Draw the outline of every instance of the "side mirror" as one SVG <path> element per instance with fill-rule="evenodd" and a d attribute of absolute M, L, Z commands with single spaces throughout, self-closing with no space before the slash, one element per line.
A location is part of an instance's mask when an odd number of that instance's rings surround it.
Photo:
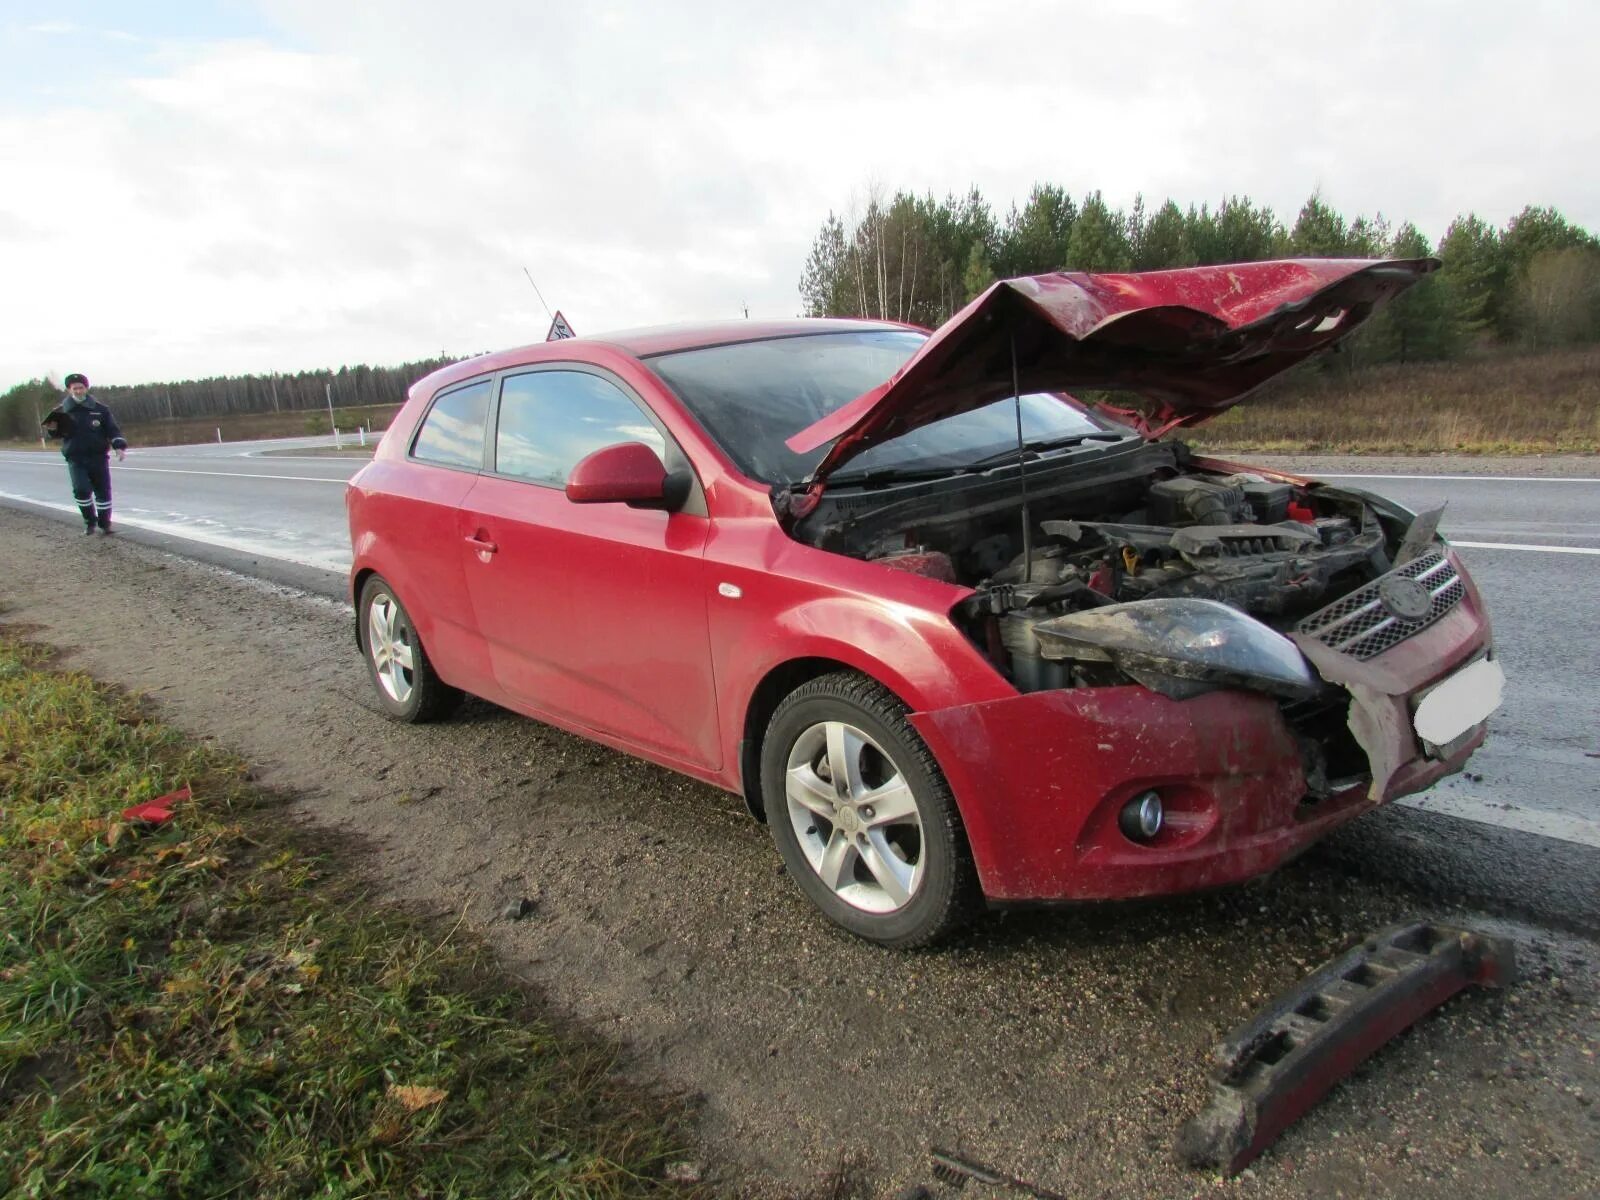
<path fill-rule="evenodd" d="M 573 503 L 626 503 L 631 507 L 675 511 L 683 505 L 690 493 L 688 472 L 668 472 L 654 450 L 638 441 L 605 446 L 583 458 L 571 470 L 565 488 L 566 497 Z"/>

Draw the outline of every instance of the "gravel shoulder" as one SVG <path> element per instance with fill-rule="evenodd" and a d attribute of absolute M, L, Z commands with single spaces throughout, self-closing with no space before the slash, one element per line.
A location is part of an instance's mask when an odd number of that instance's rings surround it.
<path fill-rule="evenodd" d="M 344 605 L 122 540 L 84 538 L 68 523 L 0 508 L 0 617 L 66 649 L 68 664 L 150 695 L 170 722 L 246 756 L 262 782 L 293 797 L 292 818 L 354 838 L 376 895 L 459 914 L 484 933 L 510 971 L 543 989 L 566 1013 L 631 1047 L 635 1070 L 700 1096 L 707 1164 L 732 1190 L 752 1197 L 812 1194 L 843 1168 L 865 1197 L 928 1182 L 926 1147 L 943 1144 L 1069 1195 L 1183 1197 L 1217 1190 L 1267 1196 L 1567 1196 L 1600 1191 L 1599 947 L 1587 940 L 1446 907 L 1311 855 L 1256 886 L 1168 902 L 993 915 L 950 948 L 911 954 L 882 951 L 835 932 L 810 911 L 738 799 L 478 702 L 440 727 L 398 728 L 375 710 Z M 1286 1135 L 1246 1178 L 1225 1182 L 1179 1168 L 1170 1154 L 1175 1128 L 1204 1102 L 1204 1061 L 1210 1045 L 1266 998 L 1363 933 L 1410 914 L 1465 920 L 1517 936 L 1525 979 L 1507 993 L 1466 995 L 1383 1051 Z M 534 903 L 521 921 L 501 915 L 522 897 Z"/>

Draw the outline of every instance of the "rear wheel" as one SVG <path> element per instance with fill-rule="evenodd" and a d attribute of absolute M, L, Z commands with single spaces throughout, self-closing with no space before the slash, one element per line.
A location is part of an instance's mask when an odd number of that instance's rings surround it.
<path fill-rule="evenodd" d="M 363 587 L 359 604 L 361 645 L 380 705 L 390 718 L 409 723 L 422 723 L 445 717 L 459 705 L 463 693 L 439 680 L 405 609 L 385 580 L 373 575 Z"/>
<path fill-rule="evenodd" d="M 898 949 L 926 945 L 966 922 L 980 902 L 976 875 L 953 797 L 930 752 L 906 719 L 904 706 L 884 687 L 851 671 L 813 679 L 794 691 L 776 708 L 763 743 L 761 777 L 769 828 L 788 869 L 812 902 L 835 922 L 857 935 Z"/>

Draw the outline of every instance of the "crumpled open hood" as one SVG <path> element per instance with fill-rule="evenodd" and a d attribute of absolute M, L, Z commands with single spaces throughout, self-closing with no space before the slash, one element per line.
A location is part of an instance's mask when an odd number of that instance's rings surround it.
<path fill-rule="evenodd" d="M 1440 265 L 1436 259 L 1392 260 L 1311 259 L 1257 262 L 1127 274 L 1059 273 L 999 281 L 938 329 L 892 378 L 788 439 L 788 448 L 803 454 L 834 440 L 812 476 L 814 483 L 866 448 L 1013 393 L 1013 349 L 1021 393 L 1113 389 L 1137 392 L 1152 403 L 1149 413 L 1101 406 L 1153 436 L 1176 426 L 1191 425 L 1226 410 L 1262 383 L 1346 336 L 1385 302 Z"/>

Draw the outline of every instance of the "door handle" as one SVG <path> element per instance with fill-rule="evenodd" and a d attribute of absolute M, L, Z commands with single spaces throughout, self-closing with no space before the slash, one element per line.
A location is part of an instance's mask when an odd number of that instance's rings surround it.
<path fill-rule="evenodd" d="M 495 554 L 498 550 L 498 545 L 492 541 L 477 535 L 473 535 L 465 538 L 466 543 L 481 553 L 488 554 Z"/>

